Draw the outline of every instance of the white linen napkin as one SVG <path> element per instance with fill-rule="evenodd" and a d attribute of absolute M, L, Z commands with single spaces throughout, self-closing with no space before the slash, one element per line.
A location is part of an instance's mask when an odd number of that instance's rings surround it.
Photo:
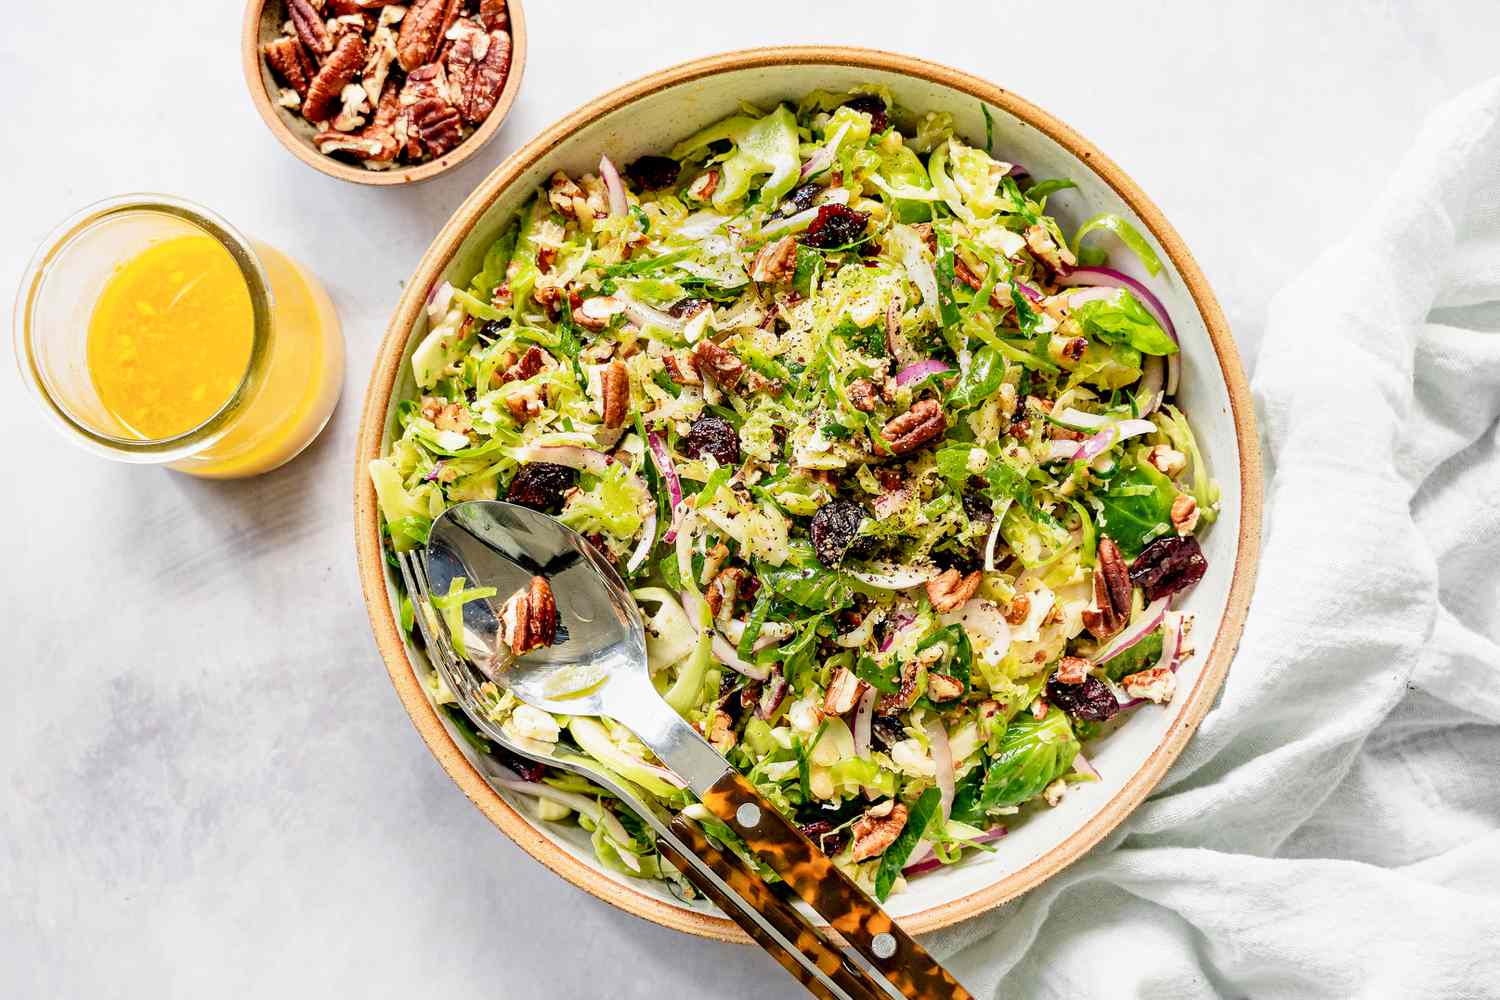
<path fill-rule="evenodd" d="M 1275 299 L 1254 385 L 1268 455 L 1267 524 L 1258 585 L 1240 648 L 1217 706 L 1155 794 L 1099 848 L 1021 900 L 931 939 L 931 947 L 978 996 L 1077 999 L 1085 997 L 1500 997 L 1500 377 L 1500 83 L 1499 78 L 1438 109 L 1364 223 Z M 1301 253 L 1295 217 L 1286 219 L 1284 253 Z"/>

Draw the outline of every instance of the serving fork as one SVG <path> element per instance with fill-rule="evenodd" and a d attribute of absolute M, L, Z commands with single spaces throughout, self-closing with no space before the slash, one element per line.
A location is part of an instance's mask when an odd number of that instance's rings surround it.
<path fill-rule="evenodd" d="M 433 524 L 426 549 L 427 581 L 442 594 L 470 583 L 495 588 L 500 600 L 479 599 L 461 605 L 461 627 L 476 649 L 459 663 L 471 669 L 499 670 L 494 679 L 526 704 L 554 714 L 607 717 L 625 726 L 763 861 L 771 867 L 883 979 L 907 999 L 973 1000 L 960 984 L 726 760 L 660 696 L 651 679 L 640 611 L 610 561 L 583 537 L 545 513 L 499 501 L 468 501 L 449 508 Z M 510 594 L 527 590 L 536 576 L 548 581 L 555 604 L 557 641 L 512 658 L 503 637 L 514 622 L 502 626 L 502 608 Z"/>
<path fill-rule="evenodd" d="M 447 633 L 436 620 L 425 567 L 416 551 L 397 553 L 397 561 L 429 659 L 474 726 L 489 740 L 518 758 L 582 776 L 615 796 L 657 835 L 657 847 L 695 889 L 711 900 L 813 995 L 824 1000 L 872 1000 L 897 995 L 855 955 L 842 954 L 788 902 L 777 896 L 752 868 L 732 853 L 716 848 L 690 819 L 680 814 L 669 820 L 589 759 L 561 747 L 532 741 L 524 745 L 510 736 L 485 712 L 479 690 L 482 681 L 453 647 Z"/>

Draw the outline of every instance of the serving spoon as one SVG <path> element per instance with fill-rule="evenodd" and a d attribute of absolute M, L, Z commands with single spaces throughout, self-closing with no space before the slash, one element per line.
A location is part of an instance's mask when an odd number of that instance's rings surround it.
<path fill-rule="evenodd" d="M 426 572 L 434 594 L 466 586 L 494 587 L 498 597 L 466 602 L 461 609 L 466 655 L 482 667 L 499 670 L 494 679 L 528 705 L 555 714 L 608 717 L 629 728 L 699 799 L 705 807 L 727 825 L 884 978 L 910 1000 L 973 1000 L 954 978 L 700 736 L 658 693 L 649 674 L 644 628 L 638 608 L 612 564 L 583 537 L 546 514 L 500 501 L 468 501 L 447 509 L 433 524 L 426 550 Z M 501 637 L 501 607 L 510 595 L 527 587 L 535 575 L 548 580 L 558 608 L 556 642 L 512 659 Z"/>

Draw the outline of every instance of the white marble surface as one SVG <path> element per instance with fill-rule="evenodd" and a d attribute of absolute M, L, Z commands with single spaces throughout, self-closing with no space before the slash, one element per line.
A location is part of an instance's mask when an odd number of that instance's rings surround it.
<path fill-rule="evenodd" d="M 313 173 L 281 150 L 254 114 L 240 78 L 238 2 L 134 5 L 81 1 L 17 6 L 0 36 L 0 86 L 9 125 L 0 272 L 12 287 L 38 239 L 79 205 L 122 191 L 161 189 L 207 203 L 248 231 L 301 258 L 323 277 L 339 306 L 350 353 L 344 401 L 321 440 L 296 463 L 254 482 L 219 484 L 97 461 L 44 430 L 10 365 L 4 367 L 0 417 L 11 450 L 2 482 L 6 693 L 0 709 L 0 995 L 17 998 L 226 996 L 787 997 L 802 995 L 759 952 L 684 938 L 609 908 L 555 878 L 497 833 L 445 777 L 406 720 L 375 653 L 356 586 L 350 502 L 357 406 L 379 334 L 420 251 L 467 190 L 524 139 L 588 98 L 647 71 L 701 54 L 754 44 L 827 41 L 900 49 L 983 74 L 1060 115 L 1116 157 L 1173 219 L 1217 289 L 1246 356 L 1255 354 L 1268 296 L 1361 211 L 1431 105 L 1491 72 L 1500 8 L 1490 3 L 1235 3 L 1069 4 L 1050 22 L 1037 6 L 963 4 L 991 12 L 913 21 L 911 3 L 643 3 L 630 6 L 530 4 L 531 54 L 519 102 L 496 142 L 454 175 L 414 190 L 359 190 Z"/>

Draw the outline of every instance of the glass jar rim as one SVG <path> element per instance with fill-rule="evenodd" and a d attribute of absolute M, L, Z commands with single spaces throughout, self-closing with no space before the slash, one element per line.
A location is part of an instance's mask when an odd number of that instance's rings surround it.
<path fill-rule="evenodd" d="M 137 456 L 140 461 L 171 461 L 185 457 L 217 438 L 260 382 L 269 357 L 272 328 L 272 293 L 265 267 L 245 235 L 211 210 L 181 198 L 153 193 L 132 193 L 103 200 L 84 207 L 55 227 L 45 238 L 29 263 L 17 295 L 13 323 L 17 362 L 26 381 L 62 429 L 81 436 L 87 442 L 118 454 Z M 218 242 L 229 253 L 243 277 L 251 303 L 253 326 L 250 356 L 236 388 L 213 414 L 189 430 L 164 438 L 123 437 L 103 432 L 73 413 L 51 390 L 33 343 L 33 316 L 45 276 L 73 241 L 87 231 L 111 219 L 134 213 L 170 216 L 187 223 Z"/>

